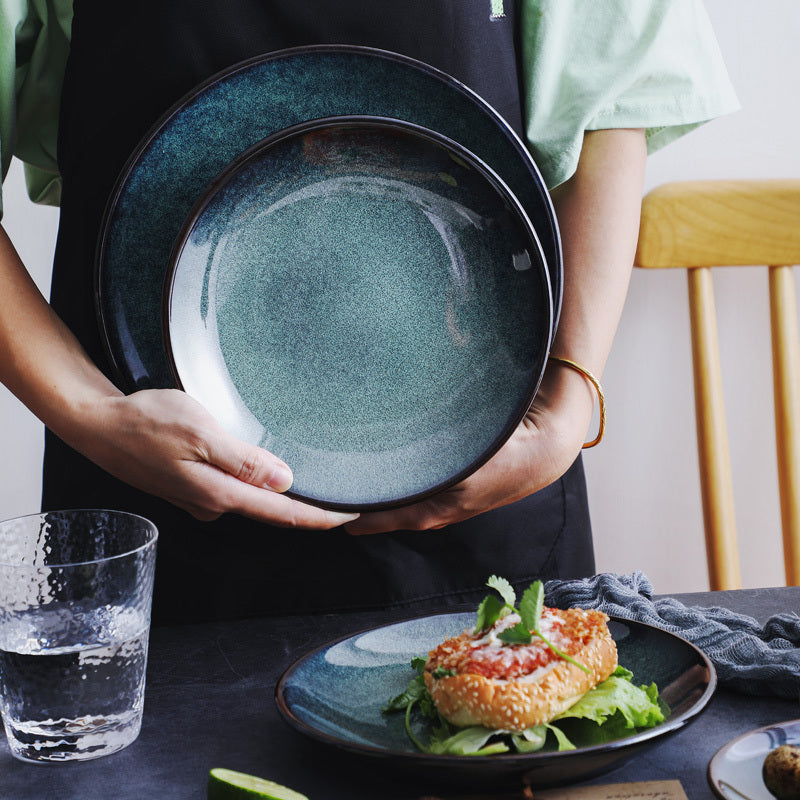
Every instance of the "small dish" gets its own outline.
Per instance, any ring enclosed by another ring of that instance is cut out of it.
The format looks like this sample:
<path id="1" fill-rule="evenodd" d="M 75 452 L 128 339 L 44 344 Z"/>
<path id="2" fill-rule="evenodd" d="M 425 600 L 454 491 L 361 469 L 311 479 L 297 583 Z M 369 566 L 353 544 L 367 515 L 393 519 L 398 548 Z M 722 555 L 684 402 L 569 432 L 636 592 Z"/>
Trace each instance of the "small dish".
<path id="1" fill-rule="evenodd" d="M 800 720 L 793 720 L 763 727 L 750 731 L 734 739 L 717 751 L 709 763 L 708 774 L 709 783 L 716 796 L 722 800 L 774 800 L 774 796 L 767 790 L 762 778 L 762 768 L 764 760 L 771 750 L 783 744 L 800 745 Z"/>
<path id="2" fill-rule="evenodd" d="M 109 198 L 99 236 L 95 270 L 95 302 L 101 337 L 119 385 L 126 391 L 173 386 L 165 352 L 160 315 L 163 285 L 173 244 L 193 206 L 216 176 L 246 149 L 285 128 L 314 119 L 349 114 L 364 114 L 402 119 L 436 131 L 466 147 L 499 175 L 523 205 L 542 243 L 551 285 L 555 328 L 562 288 L 560 241 L 552 203 L 534 161 L 517 134 L 487 103 L 457 80 L 421 62 L 394 53 L 356 46 L 321 45 L 274 52 L 234 65 L 194 88 L 161 118 L 132 153 Z"/>
<path id="3" fill-rule="evenodd" d="M 419 499 L 461 480 L 498 450 L 530 407 L 546 363 L 552 320 L 551 300 L 544 259 L 534 229 L 518 202 L 497 175 L 464 148 L 436 133 L 404 121 L 357 116 L 316 120 L 288 129 L 252 148 L 223 172 L 200 201 L 178 239 L 165 290 L 165 341 L 175 383 L 202 403 L 231 434 L 272 451 L 291 465 L 295 476 L 292 495 L 328 508 L 381 509 Z"/>
<path id="4" fill-rule="evenodd" d="M 543 751 L 527 754 L 506 754 L 482 757 L 461 757 L 423 754 L 415 749 L 406 735 L 402 715 L 382 715 L 380 706 L 405 688 L 413 672 L 409 666 L 410 658 L 426 654 L 437 644 L 474 624 L 475 613 L 432 615 L 372 629 L 336 640 L 305 655 L 285 671 L 276 688 L 277 709 L 291 727 L 314 740 L 354 754 L 381 759 L 383 763 L 451 783 L 475 785 L 489 781 L 494 787 L 499 780 L 521 780 L 533 787 L 571 784 L 612 770 L 642 750 L 679 731 L 703 711 L 716 689 L 716 675 L 710 660 L 692 644 L 675 635 L 643 623 L 611 619 L 610 628 L 618 647 L 620 664 L 633 671 L 637 684 L 656 682 L 662 699 L 670 706 L 671 715 L 658 726 L 612 742 L 560 752 Z"/>

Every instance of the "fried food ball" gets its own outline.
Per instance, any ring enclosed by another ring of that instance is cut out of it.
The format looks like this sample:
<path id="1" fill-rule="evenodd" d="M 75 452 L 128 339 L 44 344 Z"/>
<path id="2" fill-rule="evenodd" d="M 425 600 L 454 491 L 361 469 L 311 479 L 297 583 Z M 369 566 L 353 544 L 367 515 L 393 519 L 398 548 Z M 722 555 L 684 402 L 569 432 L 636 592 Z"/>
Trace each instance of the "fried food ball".
<path id="1" fill-rule="evenodd" d="M 800 800 L 800 747 L 793 745 L 782 745 L 772 750 L 766 757 L 762 769 L 763 781 L 770 793 L 780 800 Z"/>

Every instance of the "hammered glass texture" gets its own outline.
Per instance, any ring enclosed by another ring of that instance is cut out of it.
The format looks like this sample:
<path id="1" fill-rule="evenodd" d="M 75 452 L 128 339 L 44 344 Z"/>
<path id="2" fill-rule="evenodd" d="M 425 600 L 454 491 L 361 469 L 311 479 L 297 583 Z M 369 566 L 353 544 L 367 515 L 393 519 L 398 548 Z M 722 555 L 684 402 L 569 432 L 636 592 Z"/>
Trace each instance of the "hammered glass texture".
<path id="1" fill-rule="evenodd" d="M 141 726 L 157 531 L 151 522 L 135 515 L 105 510 L 72 510 L 33 515 L 0 523 L 0 709 L 11 753 L 22 760 L 58 762 L 93 758 L 123 749 L 137 737 Z"/>

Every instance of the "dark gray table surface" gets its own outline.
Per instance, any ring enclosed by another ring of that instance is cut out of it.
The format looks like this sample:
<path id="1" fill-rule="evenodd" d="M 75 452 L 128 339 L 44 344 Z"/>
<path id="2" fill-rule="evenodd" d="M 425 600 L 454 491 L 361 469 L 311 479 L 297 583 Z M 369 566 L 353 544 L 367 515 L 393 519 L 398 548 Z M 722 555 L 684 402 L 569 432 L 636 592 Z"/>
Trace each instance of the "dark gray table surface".
<path id="1" fill-rule="evenodd" d="M 306 738 L 289 727 L 279 715 L 274 702 L 274 688 L 281 673 L 300 655 L 333 638 L 404 617 L 396 612 L 373 612 L 344 615 L 265 619 L 160 628 L 152 630 L 143 729 L 137 741 L 118 754 L 82 763 L 35 765 L 18 762 L 9 753 L 4 737 L 0 745 L 0 797 L 9 800 L 188 800 L 205 798 L 207 773 L 211 767 L 220 766 L 268 777 L 305 793 L 313 800 L 413 800 L 433 790 L 421 781 L 386 771 L 378 761 L 342 753 Z M 625 765 L 591 782 L 596 783 L 680 779 L 689 800 L 712 799 L 705 772 L 710 758 L 725 742 L 755 727 L 800 717 L 800 702 L 748 696 L 720 689 L 703 714 L 679 733 L 641 753 Z M 764 621 L 774 613 L 800 610 L 800 587 L 678 595 L 687 605 L 721 605 Z"/>

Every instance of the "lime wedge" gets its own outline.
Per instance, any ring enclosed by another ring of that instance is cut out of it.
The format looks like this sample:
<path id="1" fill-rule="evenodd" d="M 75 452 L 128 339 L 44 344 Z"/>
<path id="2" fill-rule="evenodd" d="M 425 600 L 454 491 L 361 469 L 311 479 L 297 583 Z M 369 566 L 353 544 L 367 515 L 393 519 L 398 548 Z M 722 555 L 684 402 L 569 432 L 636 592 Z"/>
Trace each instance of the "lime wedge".
<path id="1" fill-rule="evenodd" d="M 289 788 L 265 779 L 223 768 L 215 768 L 210 771 L 207 786 L 207 800 L 240 800 L 261 798 L 263 800 L 309 800 L 306 796 Z"/>

